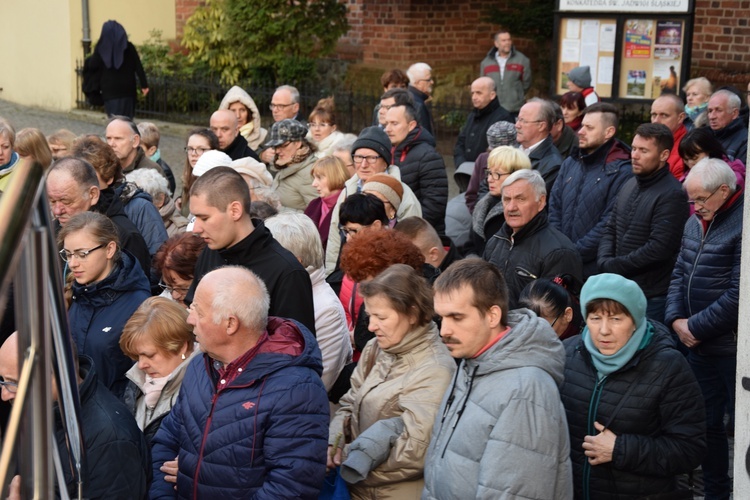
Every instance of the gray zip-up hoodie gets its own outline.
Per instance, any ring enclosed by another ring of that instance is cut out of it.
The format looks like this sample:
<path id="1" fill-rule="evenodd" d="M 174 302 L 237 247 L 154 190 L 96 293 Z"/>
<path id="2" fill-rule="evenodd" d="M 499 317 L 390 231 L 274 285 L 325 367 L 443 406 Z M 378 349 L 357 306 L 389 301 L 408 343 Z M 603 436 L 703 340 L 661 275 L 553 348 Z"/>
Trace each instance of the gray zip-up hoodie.
<path id="1" fill-rule="evenodd" d="M 444 397 L 435 424 L 425 463 L 425 487 L 422 500 L 464 498 L 487 499 L 515 498 L 561 500 L 573 499 L 573 491 L 569 441 L 565 413 L 558 390 L 563 380 L 565 357 L 563 346 L 547 322 L 525 308 L 509 312 L 510 332 L 487 351 L 476 358 L 466 359 L 461 363 L 453 383 Z"/>

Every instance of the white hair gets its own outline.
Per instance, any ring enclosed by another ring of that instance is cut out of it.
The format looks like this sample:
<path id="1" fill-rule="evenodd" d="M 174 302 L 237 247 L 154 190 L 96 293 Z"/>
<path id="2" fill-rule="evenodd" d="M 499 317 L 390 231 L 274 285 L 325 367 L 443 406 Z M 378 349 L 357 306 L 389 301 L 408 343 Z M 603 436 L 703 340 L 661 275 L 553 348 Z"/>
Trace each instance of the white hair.
<path id="1" fill-rule="evenodd" d="M 293 254 L 308 271 L 320 269 L 324 265 L 322 241 L 319 232 L 314 223 L 309 217 L 300 213 L 282 212 L 265 220 L 266 227 L 272 232 L 273 236 L 279 243 Z"/>
<path id="2" fill-rule="evenodd" d="M 266 186 L 261 186 L 253 188 L 253 201 L 262 201 L 267 203 L 278 211 L 280 211 L 282 207 L 281 201 L 279 196 L 277 192 L 270 187 Z"/>
<path id="3" fill-rule="evenodd" d="M 270 305 L 270 297 L 265 284 L 255 273 L 242 266 L 226 266 L 212 272 L 220 270 L 231 270 L 231 272 L 222 272 L 222 279 L 214 288 L 214 294 L 211 306 L 212 310 L 212 317 L 214 324 L 218 324 L 232 316 L 236 317 L 241 325 L 255 332 L 261 332 L 267 327 L 268 312 Z"/>
<path id="4" fill-rule="evenodd" d="M 536 196 L 536 200 L 539 201 L 541 197 L 547 195 L 545 182 L 541 175 L 538 171 L 530 169 L 522 169 L 514 172 L 508 176 L 501 186 L 501 192 L 505 188 L 520 180 L 526 180 L 531 185 Z"/>
<path id="5" fill-rule="evenodd" d="M 711 100 L 715 97 L 722 96 L 726 98 L 727 102 L 727 106 L 732 110 L 739 110 L 741 106 L 741 101 L 739 97 L 734 93 L 728 90 L 723 90 L 715 91 L 711 96 Z"/>
<path id="6" fill-rule="evenodd" d="M 351 155 L 351 150 L 353 146 L 355 141 L 357 140 L 357 136 L 353 134 L 346 133 L 335 143 L 332 149 L 332 153 L 333 152 L 343 151 Z"/>
<path id="7" fill-rule="evenodd" d="M 684 187 L 694 178 L 700 181 L 701 187 L 707 191 L 716 191 L 721 185 L 726 184 L 733 193 L 737 187 L 737 182 L 735 173 L 729 165 L 721 159 L 711 158 L 704 158 L 695 164 L 690 170 L 683 185 Z"/>
<path id="8" fill-rule="evenodd" d="M 140 188 L 147 193 L 154 199 L 156 199 L 157 195 L 163 193 L 170 197 L 172 194 L 169 189 L 167 180 L 157 170 L 149 168 L 142 168 L 133 170 L 125 175 L 127 181 L 134 183 Z"/>
<path id="9" fill-rule="evenodd" d="M 432 68 L 427 64 L 422 62 L 418 62 L 410 66 L 407 71 L 407 75 L 412 85 L 416 83 L 418 80 L 423 79 L 427 72 L 431 72 Z"/>
<path id="10" fill-rule="evenodd" d="M 281 90 L 285 90 L 289 92 L 291 96 L 292 103 L 300 103 L 300 94 L 297 88 L 293 86 L 289 85 L 282 85 L 276 89 L 276 93 Z"/>

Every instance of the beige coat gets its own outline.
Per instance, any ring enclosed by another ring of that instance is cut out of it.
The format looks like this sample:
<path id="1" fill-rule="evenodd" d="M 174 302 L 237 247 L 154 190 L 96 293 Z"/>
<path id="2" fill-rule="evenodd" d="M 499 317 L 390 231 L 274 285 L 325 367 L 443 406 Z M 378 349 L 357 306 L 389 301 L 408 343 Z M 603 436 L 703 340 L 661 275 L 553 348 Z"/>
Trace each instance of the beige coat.
<path id="1" fill-rule="evenodd" d="M 351 441 L 379 420 L 401 417 L 404 423 L 404 430 L 394 443 L 388 458 L 371 472 L 364 481 L 350 486 L 351 498 L 370 499 L 420 499 L 423 483 L 424 458 L 430 441 L 432 428 L 439 406 L 456 367 L 455 362 L 440 339 L 436 325 L 432 323 L 409 332 L 397 346 L 384 350 L 379 349 L 376 338 L 368 343 L 351 378 L 351 390 L 340 399 L 341 406 L 330 424 L 329 444 L 334 444 L 338 435 L 349 436 Z M 374 349 L 376 354 L 374 363 L 371 362 Z M 373 366 L 367 374 L 368 365 Z"/>
<path id="2" fill-rule="evenodd" d="M 311 154 L 306 159 L 299 163 L 289 165 L 282 169 L 277 168 L 278 173 L 276 174 L 271 187 L 279 196 L 282 206 L 303 212 L 307 206 L 311 201 L 319 196 L 318 192 L 312 185 L 313 180 L 311 171 L 313 165 L 319 157 L 315 154 Z"/>

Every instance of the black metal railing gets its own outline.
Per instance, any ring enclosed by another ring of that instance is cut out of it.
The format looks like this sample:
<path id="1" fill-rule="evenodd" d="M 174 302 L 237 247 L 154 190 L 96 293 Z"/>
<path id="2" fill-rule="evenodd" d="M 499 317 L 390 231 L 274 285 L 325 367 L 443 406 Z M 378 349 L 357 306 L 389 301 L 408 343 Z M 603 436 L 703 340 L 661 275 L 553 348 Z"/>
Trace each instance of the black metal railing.
<path id="1" fill-rule="evenodd" d="M 196 125 L 207 125 L 210 113 L 218 107 L 229 86 L 221 84 L 217 81 L 154 76 L 149 78 L 150 93 L 145 97 L 139 96 L 136 113 L 140 117 Z M 334 89 L 309 86 L 298 86 L 301 100 L 301 115 L 307 117 L 320 98 L 334 96 L 339 130 L 356 133 L 372 124 L 374 106 L 379 102 L 380 94 L 343 87 Z M 435 124 L 435 135 L 439 142 L 453 145 L 472 108 L 470 98 L 466 91 L 459 96 L 443 97 L 432 101 L 432 111 Z M 629 143 L 637 126 L 649 120 L 650 105 L 641 103 L 615 102 L 620 114 L 619 138 Z M 269 128 L 272 123 L 269 107 L 275 87 L 258 86 L 248 82 L 240 82 L 240 86 L 252 96 L 261 113 L 263 125 Z M 85 100 L 81 88 L 82 61 L 78 61 L 76 69 L 78 77 L 78 91 L 77 108 L 82 109 L 93 109 Z M 453 151 L 451 146 L 450 151 L 442 151 L 447 154 Z"/>

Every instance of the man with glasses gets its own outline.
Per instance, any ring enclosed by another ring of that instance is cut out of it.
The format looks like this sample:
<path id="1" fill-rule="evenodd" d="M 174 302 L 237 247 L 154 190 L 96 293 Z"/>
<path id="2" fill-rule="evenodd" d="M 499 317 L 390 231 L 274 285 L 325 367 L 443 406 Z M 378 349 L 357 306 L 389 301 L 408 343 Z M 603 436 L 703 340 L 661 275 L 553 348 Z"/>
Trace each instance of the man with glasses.
<path id="1" fill-rule="evenodd" d="M 259 160 L 258 156 L 249 146 L 246 139 L 240 133 L 240 128 L 236 116 L 232 110 L 218 110 L 213 113 L 210 119 L 210 129 L 217 137 L 219 141 L 220 150 L 228 155 L 233 160 L 248 157 Z"/>
<path id="2" fill-rule="evenodd" d="M 521 150 L 529 157 L 533 169 L 538 171 L 545 181 L 547 192 L 551 192 L 563 160 L 562 156 L 553 143 L 551 131 L 555 121 L 555 111 L 550 102 L 539 98 L 533 98 L 520 109 L 516 122 L 516 139 Z"/>
<path id="3" fill-rule="evenodd" d="M 300 95 L 298 89 L 290 85 L 282 85 L 276 89 L 272 97 L 269 108 L 272 113 L 274 123 L 287 119 L 291 119 L 296 120 L 306 126 L 306 120 L 299 115 L 300 107 Z M 265 148 L 260 153 L 260 160 L 267 165 L 272 165 L 274 153 L 269 148 Z"/>
<path id="4" fill-rule="evenodd" d="M 679 252 L 682 231 L 689 214 L 687 199 L 680 183 L 671 174 L 667 163 L 673 144 L 672 131 L 665 125 L 657 123 L 641 124 L 637 129 L 632 144 L 631 156 L 633 176 L 620 189 L 604 229 L 598 249 L 598 266 L 600 272 L 617 274 L 637 282 L 647 298 L 647 318 L 664 323 L 664 306 L 673 268 Z"/>
<path id="5" fill-rule="evenodd" d="M 434 123 L 432 115 L 430 102 L 432 98 L 432 93 L 434 84 L 434 80 L 432 74 L 432 69 L 427 63 L 419 62 L 410 66 L 407 73 L 410 83 L 408 87 L 408 91 L 414 101 L 414 106 L 417 112 L 417 122 L 432 135 L 434 130 Z"/>
<path id="6" fill-rule="evenodd" d="M 583 261 L 584 278 L 598 273 L 596 263 L 599 242 L 606 222 L 617 194 L 625 181 L 631 177 L 630 147 L 615 138 L 618 124 L 618 111 L 613 105 L 606 103 L 597 103 L 586 108 L 581 127 L 578 133 L 578 149 L 562 163 L 557 179 L 549 196 L 549 221 L 575 244 Z"/>
<path id="7" fill-rule="evenodd" d="M 506 30 L 500 30 L 494 37 L 494 46 L 482 61 L 480 67 L 480 76 L 487 76 L 492 78 L 495 82 L 500 104 L 512 114 L 516 116 L 525 101 L 525 94 L 531 86 L 532 76 L 530 62 L 528 58 L 513 46 L 511 34 Z"/>
<path id="8" fill-rule="evenodd" d="M 355 169 L 355 175 L 348 179 L 333 208 L 326 251 L 325 264 L 327 276 L 331 274 L 338 268 L 338 258 L 342 242 L 342 235 L 339 229 L 339 210 L 341 205 L 349 195 L 361 192 L 363 186 L 373 175 L 385 173 L 399 180 L 403 189 L 403 196 L 396 214 L 397 220 L 412 216 L 422 217 L 422 209 L 419 201 L 408 185 L 401 181 L 400 169 L 396 166 L 391 164 L 391 143 L 385 132 L 379 126 L 372 126 L 364 129 L 352 146 L 351 151 Z"/>
<path id="9" fill-rule="evenodd" d="M 73 358 L 79 392 L 84 452 L 83 471 L 83 498 L 107 498 L 140 499 L 146 495 L 150 473 L 150 450 L 132 415 L 121 401 L 102 385 L 90 358 L 84 355 Z M 17 333 L 13 333 L 0 348 L 0 381 L 2 400 L 12 403 L 17 394 L 20 371 Z M 73 473 L 67 451 L 68 440 L 61 425 L 57 385 L 53 378 L 51 388 L 54 426 L 53 430 L 62 467 L 67 495 L 71 498 L 78 498 L 78 484 Z M 11 486 L 9 498 L 21 498 L 20 482 L 17 478 Z M 42 370 L 48 367 L 36 366 Z M 56 481 L 55 488 L 60 488 Z"/>
<path id="10" fill-rule="evenodd" d="M 386 112 L 386 125 L 385 130 L 393 147 L 392 154 L 392 162 L 401 169 L 402 181 L 410 187 L 421 204 L 424 218 L 442 235 L 445 231 L 445 216 L 448 194 L 448 182 L 443 158 L 435 149 L 435 142 L 430 132 L 418 124 L 414 107 L 407 104 L 402 106 L 395 106 Z"/>
<path id="11" fill-rule="evenodd" d="M 417 107 L 411 95 L 406 89 L 397 88 L 387 90 L 382 96 L 378 108 L 376 119 L 372 125 L 375 126 L 379 126 L 384 130 L 386 123 L 385 117 L 388 110 L 395 106 L 409 104 L 417 108 Z"/>
<path id="12" fill-rule="evenodd" d="M 704 159 L 697 163 L 690 171 L 684 183 L 688 198 L 695 208 L 695 216 L 689 218 L 684 227 L 680 252 L 673 272 L 666 301 L 665 324 L 671 326 L 679 339 L 683 351 L 688 351 L 687 359 L 695 374 L 702 391 L 706 408 L 706 424 L 707 450 L 702 465 L 706 498 L 729 498 L 733 486 L 728 473 L 729 467 L 728 440 L 723 416 L 728 411 L 733 422 L 737 352 L 738 312 L 743 218 L 743 190 L 737 185 L 734 171 L 720 159 Z"/>

